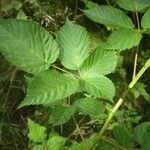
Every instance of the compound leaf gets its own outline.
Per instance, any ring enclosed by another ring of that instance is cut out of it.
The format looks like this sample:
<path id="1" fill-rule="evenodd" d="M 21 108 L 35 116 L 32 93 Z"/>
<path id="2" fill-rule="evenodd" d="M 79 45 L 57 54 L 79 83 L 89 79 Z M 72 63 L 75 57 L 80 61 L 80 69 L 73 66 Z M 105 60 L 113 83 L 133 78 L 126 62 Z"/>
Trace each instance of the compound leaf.
<path id="1" fill-rule="evenodd" d="M 74 115 L 75 111 L 75 107 L 74 107 L 70 105 L 71 106 L 56 106 L 52 111 L 52 120 L 53 126 L 60 125 L 66 123 L 71 117 L 72 116 Z"/>
<path id="2" fill-rule="evenodd" d="M 110 73 L 115 69 L 117 62 L 117 57 L 116 52 L 112 51 L 109 51 L 101 47 L 98 48 L 92 53 L 91 54 L 84 62 L 80 69 L 81 71 L 81 73 L 83 77 L 86 76 L 95 76 L 95 74 L 99 74 L 106 75 Z"/>
<path id="3" fill-rule="evenodd" d="M 125 146 L 129 148 L 133 148 L 134 146 L 134 141 L 133 137 L 134 137 L 132 133 L 124 126 L 123 125 L 119 125 L 115 127 L 113 131 L 114 136 L 116 139 L 120 144 Z"/>
<path id="4" fill-rule="evenodd" d="M 110 80 L 106 77 L 102 75 L 98 75 L 96 76 L 89 76 L 89 77 L 87 76 L 83 78 L 85 84 L 85 88 L 87 92 L 88 92 L 92 95 L 96 97 L 98 97 L 109 100 L 110 101 L 112 101 L 113 98 L 115 93 L 115 89 L 114 85 L 111 80 Z"/>
<path id="5" fill-rule="evenodd" d="M 48 139 L 46 146 L 47 144 L 47 148 L 45 149 L 50 150 L 57 150 L 64 149 L 61 147 L 63 147 L 66 141 L 66 138 L 56 135 L 53 136 Z"/>
<path id="6" fill-rule="evenodd" d="M 111 6 L 106 6 L 102 5 L 104 6 L 97 6 L 93 8 L 85 10 L 83 10 L 83 12 L 87 17 L 96 22 L 102 24 L 109 26 L 121 28 L 130 28 L 130 29 L 134 28 L 134 25 L 129 17 L 122 11 L 118 9 Z"/>
<path id="7" fill-rule="evenodd" d="M 150 143 L 149 145 L 150 141 L 150 122 L 145 122 L 141 124 L 136 127 L 135 126 L 134 134 L 136 142 L 142 146 L 142 150 L 146 150 L 150 149 Z"/>
<path id="8" fill-rule="evenodd" d="M 54 71 L 43 71 L 33 77 L 33 78 L 29 83 L 27 90 L 27 94 L 25 98 L 20 105 L 20 107 L 27 105 L 35 105 L 42 104 L 44 105 L 51 104 L 69 96 L 72 94 L 74 94 L 78 89 L 79 84 L 77 80 L 72 77 L 68 75 L 62 74 L 58 72 Z"/>
<path id="9" fill-rule="evenodd" d="M 73 22 L 67 20 L 66 24 L 62 27 L 58 33 L 58 41 L 60 44 L 61 48 L 60 59 L 62 63 L 65 67 L 69 69 L 76 70 L 80 67 L 84 60 L 88 57 L 89 49 L 89 37 L 85 29 L 85 28 L 82 27 L 73 23 Z"/>
<path id="10" fill-rule="evenodd" d="M 141 33 L 138 32 L 133 30 L 127 29 L 119 29 L 115 31 L 108 37 L 106 44 L 106 48 L 112 50 L 119 50 L 119 51 L 132 48 L 133 47 L 138 45 L 139 44 L 142 37 Z"/>
<path id="11" fill-rule="evenodd" d="M 46 138 L 46 134 L 45 131 L 46 133 L 46 128 L 42 126 L 41 126 L 30 119 L 28 118 L 29 133 L 28 134 L 29 139 L 35 142 L 43 142 Z"/>
<path id="12" fill-rule="evenodd" d="M 41 27 L 37 24 L 36 23 L 23 20 L 7 19 L 9 20 L 0 20 L 0 50 L 2 53 L 6 58 L 10 62 L 14 65 L 23 70 L 32 73 L 39 72 L 48 69 L 51 63 L 53 63 L 57 58 L 59 53 L 57 44 L 53 38 L 45 29 Z"/>
<path id="13" fill-rule="evenodd" d="M 150 7 L 150 1 L 148 0 L 118 0 L 118 2 L 117 2 L 120 7 L 126 10 L 133 11 L 141 11 L 148 7 Z"/>
<path id="14" fill-rule="evenodd" d="M 141 25 L 143 29 L 148 30 L 150 31 L 150 8 L 143 16 L 141 21 Z"/>
<path id="15" fill-rule="evenodd" d="M 92 98 L 82 98 L 77 100 L 76 100 L 74 104 L 74 105 L 78 111 L 83 113 L 85 114 L 89 114 L 87 115 L 98 117 L 102 115 L 100 114 L 104 114 L 105 109 L 106 109 L 104 104 L 100 101 L 96 99 Z"/>

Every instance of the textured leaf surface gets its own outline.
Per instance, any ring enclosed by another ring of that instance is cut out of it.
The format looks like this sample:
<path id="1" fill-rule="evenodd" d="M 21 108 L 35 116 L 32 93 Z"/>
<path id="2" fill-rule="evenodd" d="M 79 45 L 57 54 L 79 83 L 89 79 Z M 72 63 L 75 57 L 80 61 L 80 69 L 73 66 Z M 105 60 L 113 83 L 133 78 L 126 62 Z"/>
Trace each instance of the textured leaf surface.
<path id="1" fill-rule="evenodd" d="M 149 7 L 150 7 L 150 1 L 148 0 L 118 0 L 118 2 L 117 2 L 120 7 L 126 10 L 133 11 L 141 11 L 146 8 Z"/>
<path id="2" fill-rule="evenodd" d="M 27 90 L 27 94 L 26 97 L 20 105 L 20 107 L 27 105 L 36 105 L 41 104 L 45 105 L 47 104 L 51 104 L 68 96 L 69 96 L 77 91 L 78 89 L 79 84 L 77 80 L 73 78 L 68 75 L 64 75 L 58 72 L 54 71 L 43 71 L 45 72 L 41 72 L 35 76 L 33 78 L 29 83 Z"/>
<path id="3" fill-rule="evenodd" d="M 80 69 L 81 71 L 81 73 L 83 77 L 86 76 L 94 76 L 98 74 L 99 76 L 99 74 L 106 75 L 110 73 L 115 69 L 117 62 L 117 56 L 115 52 L 109 51 L 103 48 L 100 47 L 96 49 L 84 62 Z"/>
<path id="4" fill-rule="evenodd" d="M 61 48 L 60 59 L 62 63 L 66 68 L 74 70 L 78 69 L 86 58 L 88 57 L 89 50 L 89 38 L 87 33 L 85 29 L 86 28 L 80 27 L 82 26 L 77 25 L 70 21 L 67 21 L 65 25 L 61 28 L 58 34 L 58 40 L 60 44 Z"/>
<path id="5" fill-rule="evenodd" d="M 59 135 L 55 135 L 55 136 L 50 137 L 48 141 L 47 142 L 47 150 L 57 150 L 64 149 L 61 147 L 63 147 L 66 141 L 66 138 L 58 136 Z"/>
<path id="6" fill-rule="evenodd" d="M 150 32 L 150 8 L 144 15 L 142 18 L 141 23 L 142 28 L 144 29 L 148 29 Z"/>
<path id="7" fill-rule="evenodd" d="M 54 62 L 58 56 L 59 50 L 58 52 L 58 47 L 52 36 L 45 30 L 37 24 L 33 22 L 22 20 L 8 19 L 10 20 L 0 20 L 0 50 L 6 58 L 10 62 L 14 65 L 25 71 L 33 73 L 48 69 L 50 65 L 50 64 Z"/>
<path id="8" fill-rule="evenodd" d="M 86 91 L 90 93 L 91 95 L 102 98 L 112 101 L 113 98 L 115 94 L 115 88 L 111 80 L 110 80 L 106 77 L 102 75 L 98 75 L 100 76 L 86 77 L 83 79 L 85 83 L 85 87 Z"/>
<path id="9" fill-rule="evenodd" d="M 113 50 L 119 50 L 119 51 L 132 48 L 133 47 L 138 45 L 139 44 L 142 37 L 142 36 L 139 32 L 128 29 L 119 29 L 115 31 L 108 37 L 106 44 L 106 48 Z"/>
<path id="10" fill-rule="evenodd" d="M 79 112 L 83 112 L 81 113 L 87 114 L 91 116 L 95 116 L 97 117 L 102 115 L 100 114 L 103 114 L 105 110 L 106 109 L 104 104 L 98 100 L 97 99 L 89 98 L 83 98 L 76 100 L 74 104 L 74 105 Z"/>
<path id="11" fill-rule="evenodd" d="M 107 143 L 109 142 L 100 141 L 97 147 L 98 149 L 99 150 L 118 150 L 118 148 L 116 148 L 111 144 Z"/>
<path id="12" fill-rule="evenodd" d="M 120 10 L 111 6 L 96 6 L 96 7 L 86 10 L 83 11 L 84 14 L 92 20 L 98 23 L 110 26 L 122 28 L 132 28 L 130 29 L 134 28 L 134 26 L 130 18 Z"/>
<path id="13" fill-rule="evenodd" d="M 35 142 L 43 142 L 46 138 L 46 132 L 45 134 L 46 128 L 42 126 L 41 126 L 30 119 L 28 118 L 29 133 L 28 134 L 29 139 Z"/>
<path id="14" fill-rule="evenodd" d="M 133 148 L 134 146 L 134 142 L 133 135 L 126 127 L 122 125 L 119 125 L 115 127 L 113 131 L 114 136 L 120 144 L 125 146 L 129 148 Z"/>
<path id="15" fill-rule="evenodd" d="M 44 149 L 43 145 L 35 145 L 34 148 L 33 146 L 31 150 L 43 150 Z"/>
<path id="16" fill-rule="evenodd" d="M 52 120 L 53 126 L 60 125 L 65 123 L 73 116 L 75 112 L 75 108 L 72 106 L 67 107 L 69 106 L 56 106 L 52 111 Z"/>
<path id="17" fill-rule="evenodd" d="M 150 143 L 149 145 L 150 141 L 150 122 L 145 122 L 141 124 L 136 127 L 134 131 L 135 139 L 138 144 L 142 145 L 142 150 L 146 150 L 150 149 Z"/>

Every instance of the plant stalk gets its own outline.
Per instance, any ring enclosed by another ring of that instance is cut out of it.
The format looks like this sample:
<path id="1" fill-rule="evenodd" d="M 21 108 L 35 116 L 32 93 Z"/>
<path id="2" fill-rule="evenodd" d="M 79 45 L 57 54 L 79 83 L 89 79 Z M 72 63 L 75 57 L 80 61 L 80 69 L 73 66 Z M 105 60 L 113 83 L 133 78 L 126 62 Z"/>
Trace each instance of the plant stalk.
<path id="1" fill-rule="evenodd" d="M 122 98 L 120 98 L 109 114 L 107 119 L 102 128 L 98 134 L 98 135 L 95 136 L 95 141 L 100 140 L 101 140 L 104 133 L 108 127 L 110 122 L 115 114 L 116 112 L 119 108 L 123 102 L 125 98 L 129 92 L 132 87 L 133 89 L 133 87 L 137 82 L 139 79 L 144 73 L 148 68 L 150 65 L 150 57 L 148 60 L 139 72 L 131 82 L 128 87 L 127 90 L 126 89 L 122 96 Z"/>

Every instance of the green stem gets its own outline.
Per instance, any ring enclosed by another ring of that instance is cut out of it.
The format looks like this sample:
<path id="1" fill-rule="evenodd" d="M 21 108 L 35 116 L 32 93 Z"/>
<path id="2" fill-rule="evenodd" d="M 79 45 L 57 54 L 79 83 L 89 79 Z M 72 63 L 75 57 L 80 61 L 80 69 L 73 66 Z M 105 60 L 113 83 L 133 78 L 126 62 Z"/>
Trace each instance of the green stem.
<path id="1" fill-rule="evenodd" d="M 140 33 L 140 23 L 138 13 L 137 11 L 135 12 L 137 24 L 138 30 Z"/>
<path id="2" fill-rule="evenodd" d="M 139 79 L 147 69 L 150 65 L 150 57 L 143 67 L 135 77 L 129 85 L 130 90 L 132 87 L 133 89 L 133 87 Z"/>
<path id="3" fill-rule="evenodd" d="M 135 85 L 139 79 L 147 69 L 150 65 L 150 57 L 148 60 L 137 75 L 135 77 L 129 85 L 129 87 L 125 91 L 122 96 L 122 98 L 120 98 L 109 114 L 107 119 L 102 128 L 98 134 L 98 135 L 95 136 L 95 139 L 96 141 L 102 139 L 102 137 L 104 133 L 108 127 L 111 120 L 115 114 L 116 112 L 119 108 L 123 102 L 123 100 L 126 96 L 130 90 Z"/>
<path id="4" fill-rule="evenodd" d="M 77 79 L 81 78 L 81 77 L 72 73 L 68 71 L 58 67 L 54 65 L 51 66 L 54 67 L 56 69 L 66 73 L 69 74 L 74 77 L 79 78 Z"/>

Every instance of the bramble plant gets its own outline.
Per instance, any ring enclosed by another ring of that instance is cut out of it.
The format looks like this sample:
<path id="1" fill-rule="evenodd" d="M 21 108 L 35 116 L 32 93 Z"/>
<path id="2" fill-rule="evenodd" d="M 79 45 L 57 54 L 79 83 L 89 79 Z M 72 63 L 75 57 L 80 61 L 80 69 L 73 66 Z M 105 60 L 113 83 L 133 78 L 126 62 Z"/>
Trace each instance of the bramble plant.
<path id="1" fill-rule="evenodd" d="M 125 150 L 130 149 L 134 149 L 136 142 L 143 148 L 141 149 L 146 150 L 150 149 L 149 141 L 150 137 L 150 122 L 143 123 L 134 128 L 134 132 L 130 132 L 124 125 L 120 124 L 114 127 L 113 130 L 114 139 L 109 139 L 103 135 L 108 128 L 113 117 L 125 99 L 127 95 L 150 65 L 150 58 L 136 76 L 136 68 L 137 60 L 135 59 L 133 78 L 128 87 L 115 105 L 113 99 L 115 95 L 115 87 L 112 81 L 106 76 L 114 71 L 117 64 L 119 53 L 124 50 L 130 49 L 139 45 L 142 38 L 142 34 L 150 34 L 150 2 L 147 0 L 118 0 L 118 6 L 127 11 L 136 12 L 137 29 L 135 26 L 130 17 L 120 9 L 112 6 L 98 5 L 94 3 L 85 2 L 89 8 L 86 10 L 82 10 L 85 15 L 93 21 L 104 25 L 111 29 L 112 32 L 104 44 L 98 45 L 95 49 L 91 49 L 90 44 L 91 43 L 90 38 L 85 28 L 67 19 L 65 25 L 59 30 L 55 40 L 49 32 L 35 22 L 14 19 L 0 20 L 0 51 L 11 64 L 26 72 L 27 86 L 27 93 L 25 98 L 18 107 L 18 109 L 29 105 L 42 105 L 51 109 L 51 122 L 53 126 L 65 124 L 76 112 L 88 115 L 94 120 L 99 121 L 104 121 L 104 125 L 98 133 L 93 135 L 88 139 L 84 140 L 79 130 L 82 141 L 81 143 L 76 143 L 69 146 L 64 146 L 67 139 L 56 134 L 49 134 L 46 132 L 46 128 L 36 123 L 30 119 L 28 119 L 29 132 L 28 136 L 32 143 L 31 147 L 35 150 L 50 149 L 58 150 L 63 149 L 76 150 L 93 149 L 120 149 Z M 139 12 L 144 13 L 140 24 L 138 14 Z M 112 109 L 108 105 L 114 105 Z M 106 110 L 109 112 L 107 116 Z"/>

